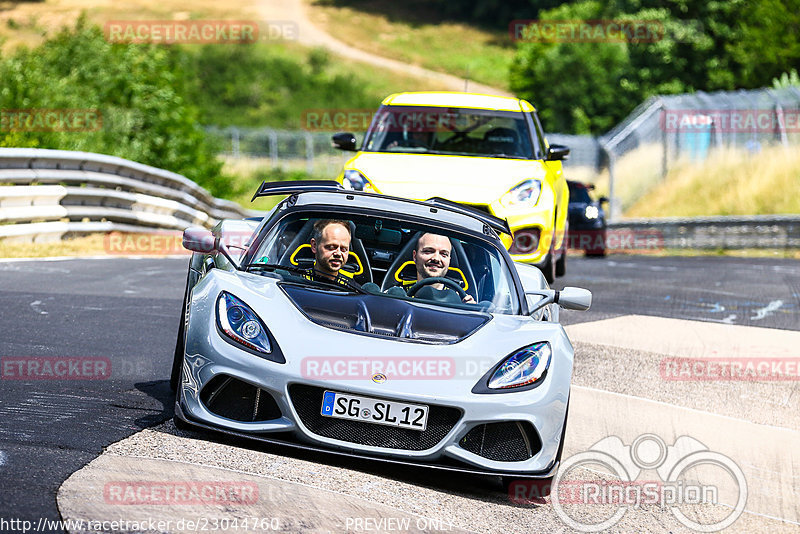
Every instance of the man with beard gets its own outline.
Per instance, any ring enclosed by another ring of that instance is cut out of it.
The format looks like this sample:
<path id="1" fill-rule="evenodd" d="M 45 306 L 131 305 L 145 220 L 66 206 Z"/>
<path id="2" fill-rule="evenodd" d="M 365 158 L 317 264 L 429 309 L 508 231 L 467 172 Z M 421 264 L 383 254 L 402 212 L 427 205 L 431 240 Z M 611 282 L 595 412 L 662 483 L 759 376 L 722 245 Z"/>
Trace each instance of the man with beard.
<path id="1" fill-rule="evenodd" d="M 417 273 L 417 281 L 432 277 L 445 277 L 449 268 L 451 259 L 452 245 L 450 241 L 446 236 L 430 233 L 426 233 L 419 237 L 416 248 L 412 253 L 412 258 L 415 264 Z M 439 283 L 428 286 L 440 291 L 454 291 L 451 289 L 444 288 L 443 284 Z M 468 294 L 462 300 L 466 303 L 475 303 L 474 298 Z"/>
<path id="2" fill-rule="evenodd" d="M 347 261 L 349 255 L 351 239 L 350 227 L 347 221 L 327 219 L 316 221 L 313 227 L 310 245 L 316 261 L 314 265 L 304 277 L 310 280 L 328 281 L 347 286 L 357 285 L 354 281 L 339 273 L 341 268 Z"/>

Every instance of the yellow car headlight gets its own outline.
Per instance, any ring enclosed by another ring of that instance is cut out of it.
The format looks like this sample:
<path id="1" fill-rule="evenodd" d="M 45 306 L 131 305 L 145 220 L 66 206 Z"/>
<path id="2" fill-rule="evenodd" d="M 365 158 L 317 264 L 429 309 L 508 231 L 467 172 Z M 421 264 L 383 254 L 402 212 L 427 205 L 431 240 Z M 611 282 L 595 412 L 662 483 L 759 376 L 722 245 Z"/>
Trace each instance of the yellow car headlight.
<path id="1" fill-rule="evenodd" d="M 511 189 L 501 197 L 500 202 L 503 206 L 510 207 L 517 206 L 523 204 L 533 206 L 538 203 L 541 192 L 542 181 L 531 179 L 522 182 Z"/>

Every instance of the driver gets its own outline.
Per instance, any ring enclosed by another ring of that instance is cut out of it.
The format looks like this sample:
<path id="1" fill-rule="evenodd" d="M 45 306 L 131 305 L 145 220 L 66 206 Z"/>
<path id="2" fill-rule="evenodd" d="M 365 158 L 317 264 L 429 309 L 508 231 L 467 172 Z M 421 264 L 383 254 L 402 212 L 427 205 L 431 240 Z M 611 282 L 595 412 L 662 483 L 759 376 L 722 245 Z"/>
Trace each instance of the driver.
<path id="1" fill-rule="evenodd" d="M 405 131 L 405 139 L 393 141 L 386 146 L 386 149 L 392 149 L 401 147 L 416 148 L 423 148 L 430 149 L 433 138 L 433 132 L 412 129 Z"/>
<path id="2" fill-rule="evenodd" d="M 451 257 L 452 245 L 450 241 L 446 236 L 430 233 L 424 233 L 418 240 L 416 248 L 412 252 L 412 258 L 415 264 L 417 275 L 417 281 L 432 277 L 444 277 L 449 269 Z M 429 285 L 436 290 L 445 291 L 453 291 L 444 287 L 442 283 L 438 283 Z M 467 295 L 461 300 L 466 303 L 474 303 L 474 297 Z"/>
<path id="3" fill-rule="evenodd" d="M 342 267 L 347 261 L 349 254 L 351 239 L 349 223 L 343 220 L 323 219 L 316 222 L 313 227 L 310 242 L 311 249 L 315 257 L 315 263 L 302 277 L 311 280 L 333 281 L 338 284 L 348 286 L 357 285 L 354 281 L 346 277 L 339 272 Z"/>

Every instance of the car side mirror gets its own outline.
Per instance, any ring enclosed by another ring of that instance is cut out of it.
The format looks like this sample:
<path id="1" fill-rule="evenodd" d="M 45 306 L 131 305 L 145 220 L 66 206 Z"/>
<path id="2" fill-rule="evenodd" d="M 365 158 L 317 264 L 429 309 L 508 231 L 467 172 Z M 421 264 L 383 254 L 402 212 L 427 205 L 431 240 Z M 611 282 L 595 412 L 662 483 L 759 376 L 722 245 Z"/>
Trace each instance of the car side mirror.
<path id="1" fill-rule="evenodd" d="M 598 199 L 598 202 L 602 204 L 603 203 L 608 203 L 609 201 L 608 197 L 603 196 Z"/>
<path id="2" fill-rule="evenodd" d="M 337 133 L 332 136 L 332 146 L 338 149 L 348 151 L 356 151 L 356 138 L 354 134 L 349 132 L 342 133 Z"/>
<path id="3" fill-rule="evenodd" d="M 574 310 L 584 311 L 590 308 L 592 301 L 592 295 L 590 291 L 582 288 L 570 287 L 566 287 L 560 291 L 549 289 L 545 290 L 525 291 L 525 295 L 533 295 L 542 297 L 529 312 L 530 315 L 547 305 L 552 303 L 556 303 L 562 308 Z"/>
<path id="4" fill-rule="evenodd" d="M 182 241 L 183 247 L 193 252 L 204 254 L 208 254 L 214 252 L 219 252 L 237 269 L 239 269 L 239 265 L 232 257 L 225 243 L 218 237 L 213 235 L 211 231 L 201 227 L 190 227 L 184 230 Z"/>
<path id="5" fill-rule="evenodd" d="M 562 145 L 557 144 L 553 144 L 549 146 L 547 153 L 547 160 L 553 161 L 556 160 L 564 160 L 568 159 L 570 151 L 569 147 Z"/>
<path id="6" fill-rule="evenodd" d="M 566 287 L 558 293 L 558 297 L 556 301 L 560 306 L 566 309 L 584 311 L 590 309 L 592 302 L 592 293 L 586 289 L 574 287 Z"/>

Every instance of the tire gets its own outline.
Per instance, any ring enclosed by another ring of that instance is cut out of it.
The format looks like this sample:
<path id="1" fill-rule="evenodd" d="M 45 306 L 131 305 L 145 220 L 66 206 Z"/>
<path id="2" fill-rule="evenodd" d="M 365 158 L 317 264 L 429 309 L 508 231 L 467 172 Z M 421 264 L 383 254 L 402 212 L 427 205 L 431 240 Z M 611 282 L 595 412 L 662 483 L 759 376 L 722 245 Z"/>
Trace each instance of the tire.
<path id="1" fill-rule="evenodd" d="M 555 268 L 555 275 L 562 278 L 566 273 L 567 251 L 564 249 L 560 258 L 556 261 Z"/>
<path id="2" fill-rule="evenodd" d="M 194 426 L 180 419 L 177 415 L 173 415 L 173 423 L 177 430 L 186 431 L 194 430 Z M 178 402 L 179 402 L 176 397 L 176 406 Z"/>
<path id="3" fill-rule="evenodd" d="M 606 256 L 606 252 L 605 248 L 601 249 L 592 249 L 591 251 L 587 250 L 585 251 L 585 255 L 588 257 L 604 257 Z"/>
<path id="4" fill-rule="evenodd" d="M 554 229 L 550 244 L 549 251 L 545 261 L 540 267 L 548 284 L 552 284 L 555 282 L 556 274 L 556 261 L 553 260 L 555 254 L 554 249 L 555 233 L 555 229 Z"/>
<path id="5" fill-rule="evenodd" d="M 177 391 L 180 379 L 181 368 L 183 364 L 185 348 L 185 327 L 191 289 L 197 281 L 197 276 L 192 270 L 192 260 L 190 260 L 182 307 L 182 312 L 177 337 L 170 377 L 170 387 L 173 392 Z"/>
<path id="6" fill-rule="evenodd" d="M 185 346 L 185 329 L 186 313 L 188 305 L 188 282 L 185 290 L 182 308 L 182 312 L 178 331 L 170 378 L 170 387 L 173 392 L 177 391 L 180 380 L 184 358 Z"/>
<path id="7" fill-rule="evenodd" d="M 564 237 L 563 238 L 561 250 L 561 257 L 557 260 L 555 268 L 555 272 L 556 276 L 560 277 L 565 276 L 566 272 L 567 255 L 568 249 L 569 225 L 568 221 L 565 221 Z"/>
<path id="8" fill-rule="evenodd" d="M 552 250 L 547 256 L 545 263 L 540 267 L 548 284 L 554 284 L 556 276 L 555 265 L 556 262 L 553 261 L 553 255 Z"/>

